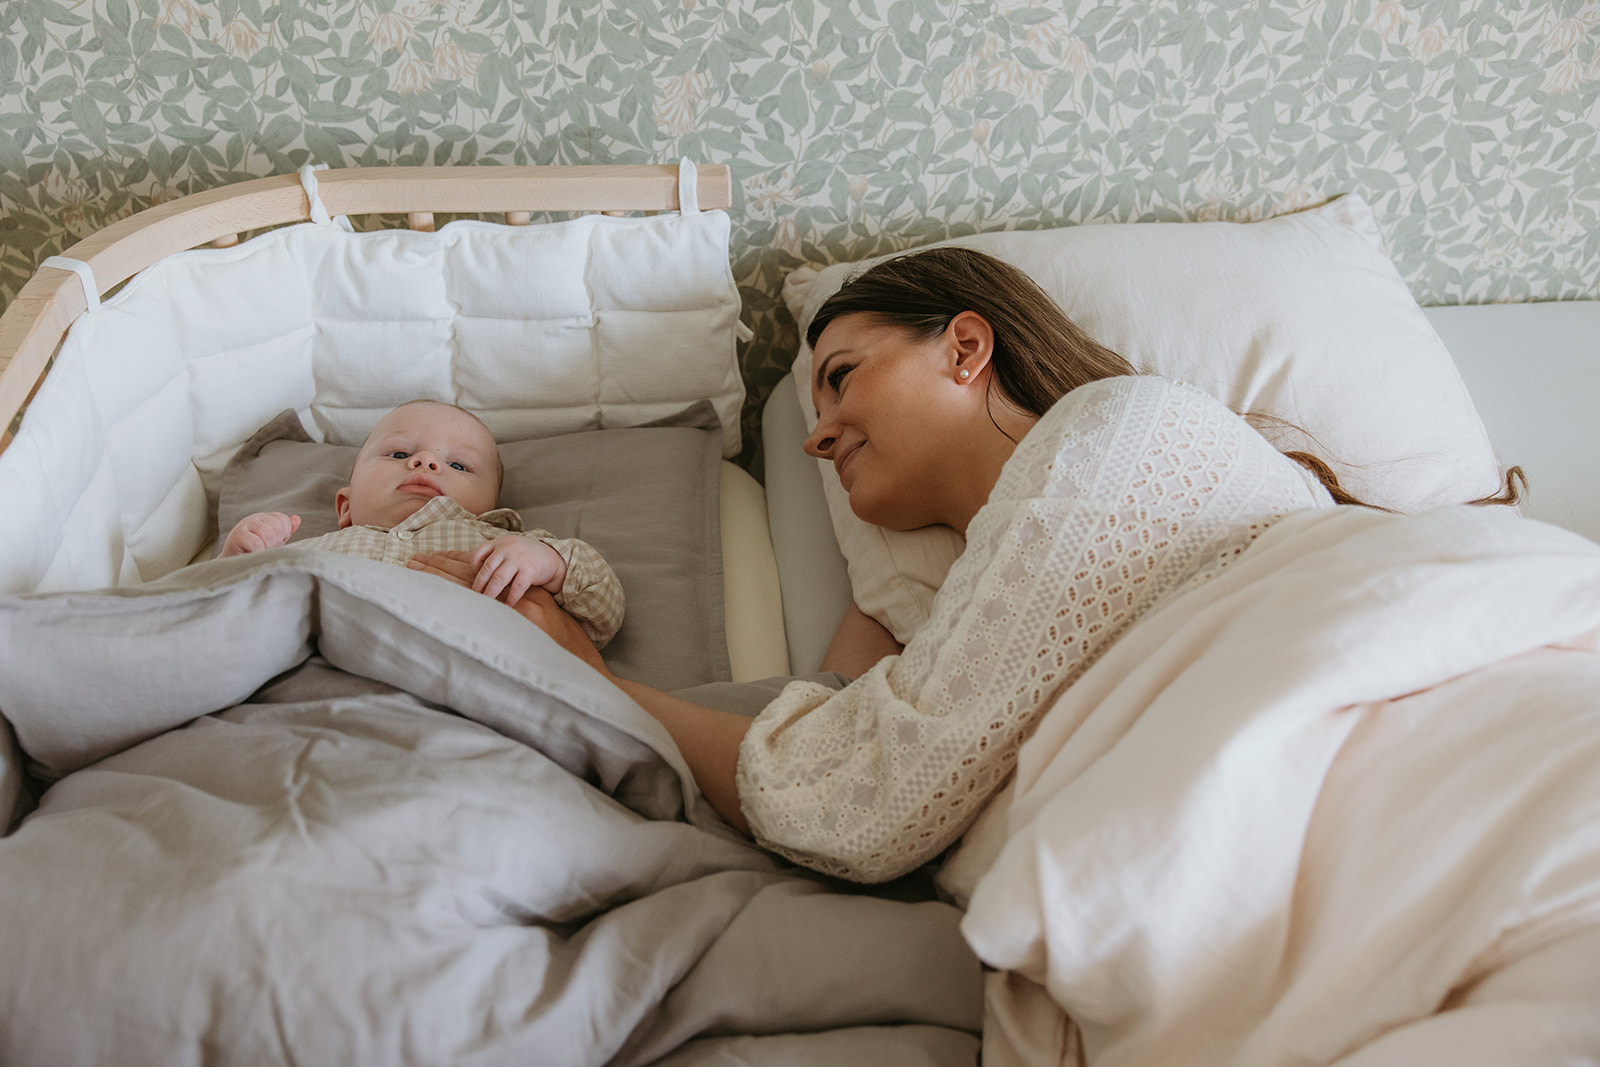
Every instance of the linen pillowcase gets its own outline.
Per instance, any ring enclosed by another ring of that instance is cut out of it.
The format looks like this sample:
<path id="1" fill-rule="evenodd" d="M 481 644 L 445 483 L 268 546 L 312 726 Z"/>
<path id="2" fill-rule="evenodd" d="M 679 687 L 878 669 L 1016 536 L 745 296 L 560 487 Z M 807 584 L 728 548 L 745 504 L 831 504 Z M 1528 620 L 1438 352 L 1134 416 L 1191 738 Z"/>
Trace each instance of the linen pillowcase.
<path id="1" fill-rule="evenodd" d="M 594 546 L 616 572 L 628 602 L 622 627 L 602 652 L 608 666 L 619 676 L 669 690 L 731 679 L 724 619 L 720 524 L 721 430 L 716 411 L 703 400 L 680 413 L 647 426 L 590 431 L 499 445 L 506 473 L 499 503 L 519 511 L 526 527 L 582 539 Z M 337 530 L 333 496 L 348 483 L 358 447 L 313 442 L 293 410 L 282 412 L 241 447 L 222 471 L 217 525 L 223 537 L 243 516 L 260 511 L 279 511 L 303 517 L 293 542 Z"/>
<path id="2" fill-rule="evenodd" d="M 1407 513 L 1495 493 L 1500 470 L 1487 434 L 1448 352 L 1383 250 L 1380 232 L 1368 205 L 1353 193 L 1301 212 L 1253 223 L 1144 223 L 981 234 L 941 243 L 977 248 L 1028 273 L 1079 326 L 1142 370 L 1199 385 L 1238 411 L 1269 413 L 1310 434 L 1310 441 L 1290 429 L 1264 431 L 1281 447 L 1304 447 L 1332 463 L 1343 484 L 1361 500 Z M 831 464 L 821 463 L 829 511 L 860 607 L 905 642 L 926 620 L 934 594 L 964 543 L 959 534 L 941 526 L 906 532 L 881 530 L 856 519 Z M 808 429 L 816 425 L 809 383 L 812 354 L 803 339 L 814 313 L 847 277 L 880 260 L 792 271 L 783 293 L 802 338 L 793 373 Z"/>

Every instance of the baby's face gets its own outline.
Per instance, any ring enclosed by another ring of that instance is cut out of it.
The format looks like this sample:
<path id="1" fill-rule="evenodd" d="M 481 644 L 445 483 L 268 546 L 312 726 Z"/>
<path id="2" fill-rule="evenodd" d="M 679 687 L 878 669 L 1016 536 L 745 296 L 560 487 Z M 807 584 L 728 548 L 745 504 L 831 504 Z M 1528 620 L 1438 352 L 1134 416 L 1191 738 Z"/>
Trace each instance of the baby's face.
<path id="1" fill-rule="evenodd" d="M 496 444 L 491 433 L 472 416 L 442 403 L 416 403 L 397 408 L 381 418 L 358 453 L 348 488 L 341 489 L 336 499 L 340 528 L 363 524 L 390 528 L 409 517 L 437 496 L 448 496 L 474 515 L 496 508 L 500 475 Z"/>

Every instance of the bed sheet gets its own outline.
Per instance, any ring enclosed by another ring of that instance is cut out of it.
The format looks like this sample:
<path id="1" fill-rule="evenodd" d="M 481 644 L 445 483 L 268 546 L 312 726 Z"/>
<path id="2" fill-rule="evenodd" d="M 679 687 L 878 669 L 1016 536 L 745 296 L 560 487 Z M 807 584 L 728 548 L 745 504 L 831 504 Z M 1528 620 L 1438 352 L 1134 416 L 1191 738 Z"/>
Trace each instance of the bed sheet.
<path id="1" fill-rule="evenodd" d="M 151 584 L 93 593 L 0 597 L 0 644 L 14 654 L 0 682 L 0 700 L 47 789 L 38 807 L 0 846 L 0 1062 L 165 1064 L 207 1061 L 221 1050 L 231 1062 L 617 1064 L 717 1062 L 734 1048 L 828 1049 L 831 1063 L 911 1062 L 972 1063 L 979 1020 L 979 966 L 958 935 L 956 909 L 923 897 L 908 902 L 846 890 L 783 865 L 728 830 L 700 799 L 676 750 L 654 719 L 503 606 L 429 576 L 350 557 L 280 550 L 194 566 Z"/>

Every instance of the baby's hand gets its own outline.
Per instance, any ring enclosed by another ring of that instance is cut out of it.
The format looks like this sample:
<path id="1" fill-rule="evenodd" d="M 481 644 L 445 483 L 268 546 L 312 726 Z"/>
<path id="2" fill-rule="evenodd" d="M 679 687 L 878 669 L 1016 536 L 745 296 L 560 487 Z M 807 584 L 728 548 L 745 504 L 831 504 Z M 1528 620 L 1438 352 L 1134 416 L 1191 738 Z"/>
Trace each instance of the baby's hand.
<path id="1" fill-rule="evenodd" d="M 470 563 L 475 568 L 472 589 L 514 606 L 531 588 L 542 587 L 553 594 L 559 592 L 565 579 L 566 565 L 559 552 L 545 542 L 519 536 L 500 536 L 484 543 L 471 556 Z"/>
<path id="2" fill-rule="evenodd" d="M 301 516 L 278 513 L 255 513 L 245 517 L 230 531 L 218 558 L 251 553 L 279 547 L 287 543 L 301 524 Z"/>

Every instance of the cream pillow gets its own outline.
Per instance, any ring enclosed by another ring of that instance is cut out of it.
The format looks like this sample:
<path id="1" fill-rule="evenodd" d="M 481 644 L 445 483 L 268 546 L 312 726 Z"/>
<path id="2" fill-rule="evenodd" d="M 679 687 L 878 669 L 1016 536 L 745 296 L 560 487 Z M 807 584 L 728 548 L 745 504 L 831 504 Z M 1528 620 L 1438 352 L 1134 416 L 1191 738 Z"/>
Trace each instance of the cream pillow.
<path id="1" fill-rule="evenodd" d="M 1254 223 L 1145 223 L 982 234 L 943 242 L 982 250 L 1025 270 L 1086 332 L 1142 369 L 1203 387 L 1237 411 L 1268 412 L 1308 432 L 1315 441 L 1280 439 L 1279 445 L 1305 447 L 1333 463 L 1344 485 L 1364 501 L 1407 512 L 1496 492 L 1499 468 L 1487 435 L 1451 357 L 1384 251 L 1375 218 L 1360 196 L 1346 195 L 1313 209 Z M 830 463 L 821 463 L 829 510 L 859 606 L 904 641 L 926 621 L 934 594 L 964 542 L 943 526 L 899 533 L 868 525 L 855 517 Z M 878 260 L 794 270 L 785 282 L 784 296 L 803 337 L 793 372 L 809 429 L 816 421 L 809 385 L 812 353 L 803 338 L 814 313 L 848 276 Z"/>

